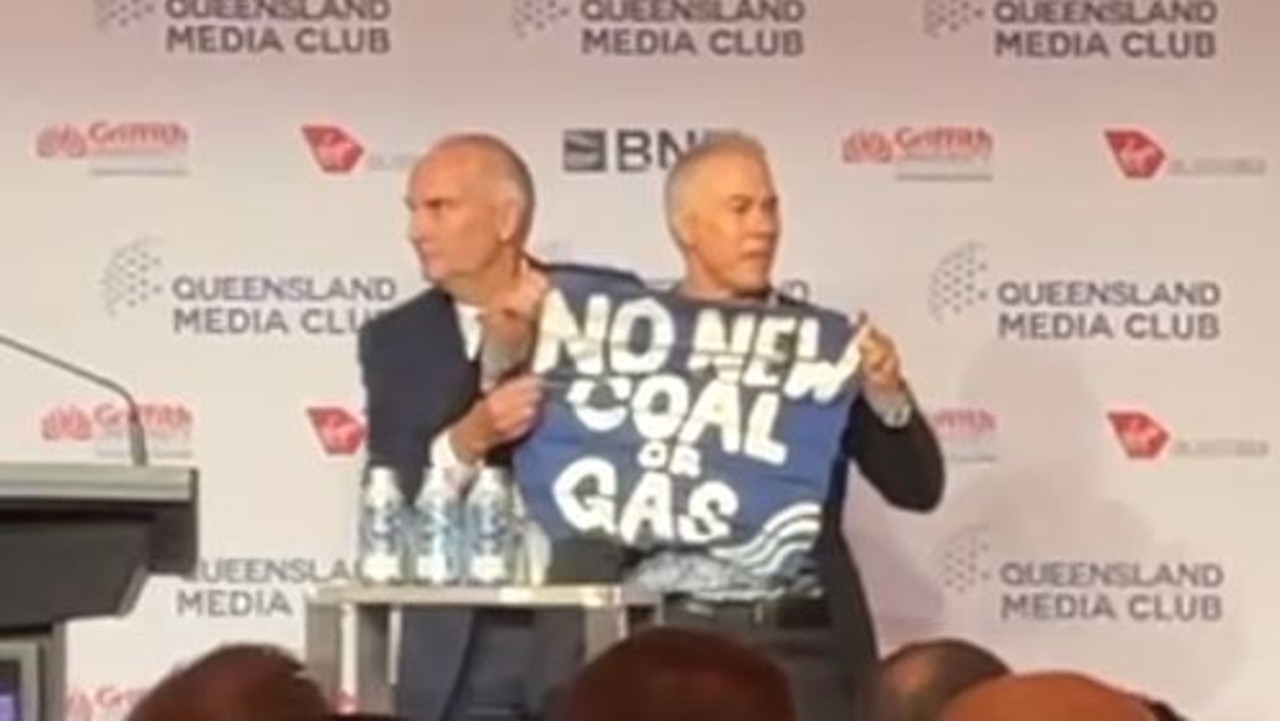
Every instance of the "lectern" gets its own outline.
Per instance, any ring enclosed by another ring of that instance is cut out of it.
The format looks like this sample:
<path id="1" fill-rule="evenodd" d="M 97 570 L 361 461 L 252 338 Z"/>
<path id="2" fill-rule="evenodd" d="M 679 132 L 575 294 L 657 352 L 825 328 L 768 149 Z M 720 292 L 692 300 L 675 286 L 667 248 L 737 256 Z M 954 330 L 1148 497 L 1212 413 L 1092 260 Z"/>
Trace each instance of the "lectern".
<path id="1" fill-rule="evenodd" d="M 66 678 L 65 624 L 73 620 L 126 614 L 131 610 L 148 575 L 186 575 L 195 568 L 197 557 L 198 472 L 193 468 L 37 463 L 0 463 L 0 711 L 11 710 L 18 721 L 63 721 Z"/>

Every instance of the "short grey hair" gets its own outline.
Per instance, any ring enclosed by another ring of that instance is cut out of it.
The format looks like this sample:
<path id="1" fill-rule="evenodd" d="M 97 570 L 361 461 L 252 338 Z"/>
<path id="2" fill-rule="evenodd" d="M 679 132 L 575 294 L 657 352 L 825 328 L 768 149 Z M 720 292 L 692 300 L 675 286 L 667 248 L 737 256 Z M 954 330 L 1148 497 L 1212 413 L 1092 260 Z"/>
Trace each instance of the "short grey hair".
<path id="1" fill-rule="evenodd" d="M 531 227 L 536 201 L 535 189 L 531 171 L 521 155 L 508 143 L 495 135 L 481 132 L 464 132 L 450 135 L 438 142 L 434 148 L 464 147 L 476 150 L 483 154 L 486 160 L 492 163 L 504 192 L 517 204 L 520 214 L 520 226 L 526 234 Z"/>
<path id="2" fill-rule="evenodd" d="M 715 131 L 681 155 L 668 171 L 664 186 L 664 206 L 668 224 L 673 226 L 675 217 L 684 205 L 690 184 L 696 173 L 707 160 L 729 154 L 745 154 L 756 158 L 767 164 L 768 154 L 763 144 L 752 135 L 737 131 Z"/>

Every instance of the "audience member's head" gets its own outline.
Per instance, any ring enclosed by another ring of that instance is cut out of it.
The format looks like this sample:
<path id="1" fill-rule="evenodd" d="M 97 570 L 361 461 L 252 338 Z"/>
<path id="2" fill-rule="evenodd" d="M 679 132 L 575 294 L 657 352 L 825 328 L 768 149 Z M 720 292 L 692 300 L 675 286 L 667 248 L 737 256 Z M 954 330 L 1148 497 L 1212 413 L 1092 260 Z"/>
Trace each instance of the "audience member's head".
<path id="1" fill-rule="evenodd" d="M 1144 704 L 1135 697 L 1082 674 L 1066 672 L 1044 672 L 1021 675 L 1005 676 L 981 683 L 958 697 L 943 712 L 940 721 L 1154 721 L 1154 717 Z"/>
<path id="2" fill-rule="evenodd" d="M 318 686 L 303 674 L 303 665 L 286 652 L 268 645 L 236 644 L 220 648 L 179 669 L 164 679 L 147 694 L 130 713 L 128 721 L 289 721 L 293 719 L 322 718 L 332 712 Z"/>
<path id="3" fill-rule="evenodd" d="M 1008 666 L 992 653 L 971 643 L 956 639 L 942 639 L 903 646 L 883 660 L 875 670 L 865 696 L 865 711 L 862 715 L 868 721 L 937 721 L 947 703 L 963 692 L 983 681 L 1011 673 Z"/>
<path id="4" fill-rule="evenodd" d="M 1188 720 L 1167 703 L 1162 701 L 1143 697 L 1142 700 L 1151 713 L 1154 721 L 1186 721 Z"/>
<path id="5" fill-rule="evenodd" d="M 397 716 L 392 713 L 363 713 L 356 711 L 345 713 L 329 713 L 331 714 L 311 721 L 412 721 L 412 718 L 405 716 Z"/>
<path id="6" fill-rule="evenodd" d="M 795 712 L 787 681 L 781 670 L 765 656 L 725 637 L 693 630 L 663 627 L 640 632 L 607 650 L 582 670 L 568 691 L 557 716 L 563 721 L 794 721 Z"/>

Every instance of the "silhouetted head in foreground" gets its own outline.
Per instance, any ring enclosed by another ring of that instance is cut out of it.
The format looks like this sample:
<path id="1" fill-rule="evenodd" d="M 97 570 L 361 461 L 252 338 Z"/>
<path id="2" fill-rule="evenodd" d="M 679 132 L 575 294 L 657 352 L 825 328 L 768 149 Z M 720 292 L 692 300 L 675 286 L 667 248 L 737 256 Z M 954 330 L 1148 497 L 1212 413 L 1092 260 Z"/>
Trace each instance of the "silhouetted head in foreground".
<path id="1" fill-rule="evenodd" d="M 878 664 L 868 688 L 865 721 L 937 721 L 946 705 L 958 695 L 984 681 L 1009 674 L 1009 667 L 994 654 L 974 644 L 959 639 L 944 639 L 905 645 Z"/>
<path id="2" fill-rule="evenodd" d="M 587 665 L 574 681 L 561 706 L 560 721 L 795 721 L 795 712 L 787 681 L 781 670 L 765 656 L 728 638 L 700 631 L 664 627 L 641 632 L 616 645 Z"/>
<path id="3" fill-rule="evenodd" d="M 997 678 L 980 684 L 961 695 L 947 707 L 940 721 L 1155 721 L 1156 717 L 1140 699 L 1083 674 L 1068 672 L 1043 672 Z"/>
<path id="4" fill-rule="evenodd" d="M 270 645 L 236 644 L 216 649 L 166 677 L 143 698 L 128 716 L 128 721 L 288 721 L 292 719 L 321 718 L 331 711 L 317 684 L 305 676 L 303 664 L 286 652 Z"/>

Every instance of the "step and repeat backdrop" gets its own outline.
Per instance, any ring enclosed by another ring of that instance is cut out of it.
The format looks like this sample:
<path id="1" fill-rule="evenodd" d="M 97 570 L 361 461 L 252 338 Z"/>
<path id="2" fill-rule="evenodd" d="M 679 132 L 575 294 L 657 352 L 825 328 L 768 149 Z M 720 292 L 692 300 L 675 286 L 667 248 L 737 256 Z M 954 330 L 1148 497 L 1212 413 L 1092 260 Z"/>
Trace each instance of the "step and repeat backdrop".
<path id="1" fill-rule="evenodd" d="M 951 486 L 938 512 L 919 516 L 891 509 L 862 482 L 850 500 L 846 525 L 864 567 L 886 651 L 913 639 L 958 634 L 992 646 L 1019 667 L 1078 666 L 1168 699 L 1203 721 L 1270 721 L 1272 676 L 1280 663 L 1280 536 L 1273 517 L 1280 504 L 1280 351 L 1272 315 L 1280 305 L 1280 167 L 1280 6 L 1266 0 L 57 0 L 7 4 L 0 12 L 0 287 L 4 287 L 0 329 L 117 378 L 138 394 L 156 461 L 201 468 L 201 564 L 192 578 L 153 580 L 129 617 L 76 623 L 71 633 L 72 721 L 115 721 L 159 674 L 222 641 L 254 638 L 301 648 L 304 595 L 316 584 L 347 577 L 364 434 L 354 332 L 366 318 L 423 290 L 405 235 L 404 177 L 416 154 L 448 131 L 484 130 L 505 136 L 532 164 L 541 197 L 533 246 L 543 257 L 628 266 L 659 280 L 680 267 L 661 215 L 661 174 L 688 144 L 717 129 L 742 128 L 768 144 L 784 206 L 782 282 L 829 308 L 867 312 L 897 339 L 913 384 L 947 450 Z M 123 409 L 115 397 L 11 353 L 0 353 L 0 457 L 126 463 Z"/>

